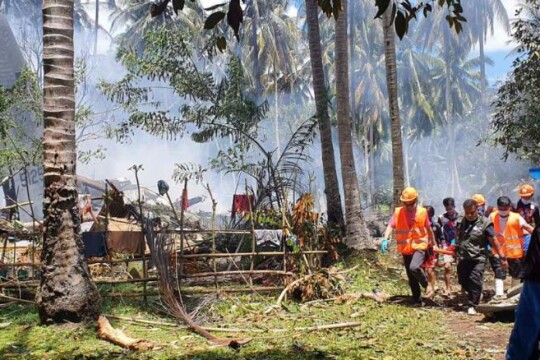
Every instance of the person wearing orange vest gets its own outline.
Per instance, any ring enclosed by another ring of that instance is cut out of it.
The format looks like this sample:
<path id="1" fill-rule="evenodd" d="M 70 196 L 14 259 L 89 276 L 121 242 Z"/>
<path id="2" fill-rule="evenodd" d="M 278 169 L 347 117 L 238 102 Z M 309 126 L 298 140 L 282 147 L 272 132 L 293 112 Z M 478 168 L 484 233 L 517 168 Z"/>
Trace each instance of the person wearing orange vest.
<path id="1" fill-rule="evenodd" d="M 467 313 L 471 315 L 476 315 L 476 307 L 479 303 L 482 292 L 483 282 L 483 276 L 488 253 L 487 246 L 489 243 L 494 248 L 498 257 L 504 254 L 502 247 L 495 239 L 494 227 L 490 220 L 479 214 L 477 202 L 472 199 L 467 199 L 463 204 L 464 215 L 458 219 L 456 229 L 456 240 L 457 270 L 458 280 L 463 289 L 468 295 Z M 507 267 L 508 265 L 504 257 L 501 261 L 501 267 Z"/>
<path id="2" fill-rule="evenodd" d="M 423 306 L 420 285 L 426 289 L 426 297 L 431 297 L 433 294 L 433 287 L 428 283 L 426 275 L 422 267 L 425 259 L 427 248 L 435 244 L 434 237 L 427 211 L 424 207 L 417 206 L 418 194 L 415 188 L 411 187 L 407 187 L 402 192 L 400 199 L 404 206 L 396 208 L 385 232 L 383 240 L 381 244 L 381 251 L 385 252 L 388 247 L 389 237 L 394 230 L 397 243 L 397 249 L 402 255 L 411 290 L 413 297 L 414 306 Z"/>
<path id="3" fill-rule="evenodd" d="M 512 286 L 516 285 L 519 281 L 519 277 L 521 272 L 524 255 L 523 247 L 525 231 L 532 233 L 534 229 L 518 214 L 510 211 L 511 207 L 511 201 L 507 196 L 502 196 L 497 199 L 497 211 L 490 214 L 490 219 L 493 223 L 496 237 L 500 245 L 502 245 L 505 256 L 508 261 L 508 272 L 512 278 Z M 500 279 L 495 279 L 495 296 L 501 296 L 504 294 L 504 282 Z"/>

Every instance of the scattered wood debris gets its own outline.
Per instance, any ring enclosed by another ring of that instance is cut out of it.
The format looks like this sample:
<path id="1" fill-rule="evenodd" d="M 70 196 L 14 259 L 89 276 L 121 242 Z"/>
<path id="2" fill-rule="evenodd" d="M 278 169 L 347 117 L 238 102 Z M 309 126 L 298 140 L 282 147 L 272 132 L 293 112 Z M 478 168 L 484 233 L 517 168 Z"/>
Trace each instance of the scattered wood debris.
<path id="1" fill-rule="evenodd" d="M 98 337 L 120 346 L 131 350 L 140 351 L 145 351 L 155 348 L 155 343 L 142 339 L 135 339 L 130 337 L 123 333 L 123 331 L 113 328 L 105 316 L 101 315 L 98 320 Z"/>

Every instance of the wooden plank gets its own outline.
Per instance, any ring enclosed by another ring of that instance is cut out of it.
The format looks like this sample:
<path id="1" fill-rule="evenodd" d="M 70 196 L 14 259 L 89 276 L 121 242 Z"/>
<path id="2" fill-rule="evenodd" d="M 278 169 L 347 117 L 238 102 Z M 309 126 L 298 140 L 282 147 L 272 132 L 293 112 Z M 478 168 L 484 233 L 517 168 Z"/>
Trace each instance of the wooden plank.
<path id="1" fill-rule="evenodd" d="M 283 256 L 284 252 L 245 252 L 243 253 L 218 253 L 214 254 L 210 253 L 206 254 L 186 254 L 182 256 L 179 256 L 180 258 L 189 259 L 205 258 L 208 257 L 210 258 L 215 257 L 220 258 L 237 257 L 260 256 Z M 303 251 L 297 255 L 304 254 L 325 254 L 329 251 L 323 250 L 315 250 L 311 251 Z M 288 253 L 291 255 L 296 255 L 293 253 Z"/>
<path id="2" fill-rule="evenodd" d="M 238 270 L 236 271 L 230 271 L 210 272 L 196 273 L 190 274 L 186 274 L 181 277 L 186 278 L 196 278 L 200 277 L 221 276 L 229 276 L 246 274 L 250 275 L 259 274 L 269 274 L 282 275 L 291 276 L 295 274 L 291 272 L 285 272 L 281 270 Z"/>

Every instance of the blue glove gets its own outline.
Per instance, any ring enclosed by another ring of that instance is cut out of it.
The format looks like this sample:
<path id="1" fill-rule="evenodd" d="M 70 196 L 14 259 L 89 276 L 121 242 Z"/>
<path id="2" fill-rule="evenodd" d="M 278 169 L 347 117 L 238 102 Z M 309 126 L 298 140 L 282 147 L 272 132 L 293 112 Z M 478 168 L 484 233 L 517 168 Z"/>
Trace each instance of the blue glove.
<path id="1" fill-rule="evenodd" d="M 380 251 L 383 253 L 386 253 L 388 250 L 389 243 L 388 239 L 384 238 L 381 243 L 380 247 Z"/>

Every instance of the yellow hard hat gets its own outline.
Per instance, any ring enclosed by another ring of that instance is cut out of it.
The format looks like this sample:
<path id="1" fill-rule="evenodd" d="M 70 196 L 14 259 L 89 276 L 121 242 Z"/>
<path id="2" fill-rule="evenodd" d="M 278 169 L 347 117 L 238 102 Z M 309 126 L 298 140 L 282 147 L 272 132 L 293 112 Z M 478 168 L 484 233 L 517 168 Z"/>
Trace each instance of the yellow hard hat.
<path id="1" fill-rule="evenodd" d="M 418 194 L 416 189 L 412 187 L 407 187 L 402 191 L 400 199 L 403 202 L 408 202 L 413 201 L 417 199 Z"/>
<path id="2" fill-rule="evenodd" d="M 486 205 L 485 204 L 485 200 L 483 195 L 481 194 L 475 194 L 470 198 L 472 199 L 476 202 L 478 206 Z"/>
<path id="3" fill-rule="evenodd" d="M 519 193 L 520 197 L 528 197 L 533 195 L 534 193 L 534 189 L 531 185 L 527 184 L 524 184 L 519 187 Z"/>

